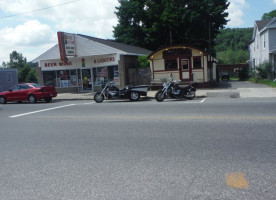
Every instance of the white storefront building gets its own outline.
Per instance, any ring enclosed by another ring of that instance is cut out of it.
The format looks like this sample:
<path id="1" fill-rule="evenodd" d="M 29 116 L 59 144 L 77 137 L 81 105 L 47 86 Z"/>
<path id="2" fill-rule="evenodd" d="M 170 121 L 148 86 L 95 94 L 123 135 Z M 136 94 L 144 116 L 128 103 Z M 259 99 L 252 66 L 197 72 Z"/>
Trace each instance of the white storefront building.
<path id="1" fill-rule="evenodd" d="M 59 92 L 94 90 L 104 84 L 108 81 L 113 80 L 117 86 L 122 88 L 130 82 L 128 74 L 128 69 L 138 67 L 137 57 L 143 55 L 149 55 L 151 51 L 141 48 L 116 42 L 78 34 L 67 34 L 74 38 L 70 41 L 65 38 L 65 48 L 73 48 L 72 55 L 66 56 L 66 59 L 62 58 L 62 48 L 60 44 L 55 45 L 55 46 L 36 58 L 32 62 L 37 64 L 37 68 L 39 83 L 43 85 L 54 85 Z M 74 43 L 74 47 L 67 47 L 66 43 Z"/>

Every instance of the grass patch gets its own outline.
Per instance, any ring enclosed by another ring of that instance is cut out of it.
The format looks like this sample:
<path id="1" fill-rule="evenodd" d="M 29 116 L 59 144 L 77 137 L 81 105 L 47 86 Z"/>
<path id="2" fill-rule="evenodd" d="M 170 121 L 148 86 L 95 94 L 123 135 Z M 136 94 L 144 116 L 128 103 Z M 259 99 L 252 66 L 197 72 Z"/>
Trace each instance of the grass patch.
<path id="1" fill-rule="evenodd" d="M 250 82 L 259 83 L 271 86 L 272 87 L 276 87 L 276 81 L 274 81 L 266 79 L 254 78 L 250 78 L 249 80 Z"/>

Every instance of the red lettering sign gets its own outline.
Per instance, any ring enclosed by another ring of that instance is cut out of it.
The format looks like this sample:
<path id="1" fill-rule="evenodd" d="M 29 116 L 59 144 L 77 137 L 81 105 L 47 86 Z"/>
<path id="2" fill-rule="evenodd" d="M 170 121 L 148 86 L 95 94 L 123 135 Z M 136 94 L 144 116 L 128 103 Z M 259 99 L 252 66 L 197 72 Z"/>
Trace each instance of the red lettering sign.
<path id="1" fill-rule="evenodd" d="M 46 67 L 50 67 L 65 66 L 71 66 L 72 64 L 72 63 L 70 60 L 69 62 L 65 62 L 53 63 L 44 63 L 44 66 Z"/>
<path id="2" fill-rule="evenodd" d="M 108 58 L 94 59 L 94 63 L 100 63 L 113 62 L 115 61 L 115 57 L 110 57 Z"/>

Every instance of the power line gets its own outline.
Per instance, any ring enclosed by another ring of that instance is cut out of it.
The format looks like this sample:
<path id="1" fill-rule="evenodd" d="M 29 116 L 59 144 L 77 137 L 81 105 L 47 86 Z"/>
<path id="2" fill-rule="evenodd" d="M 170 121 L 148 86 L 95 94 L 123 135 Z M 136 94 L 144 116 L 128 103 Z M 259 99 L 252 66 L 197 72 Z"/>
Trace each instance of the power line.
<path id="1" fill-rule="evenodd" d="M 77 0 L 73 1 L 61 4 L 56 5 L 43 8 L 30 11 L 16 14 L 2 17 L 0 17 L 0 20 L 6 18 L 8 18 L 21 15 L 27 14 L 40 11 L 43 10 L 44 10 L 60 6 L 73 3 L 78 1 L 82 1 L 80 0 Z"/>

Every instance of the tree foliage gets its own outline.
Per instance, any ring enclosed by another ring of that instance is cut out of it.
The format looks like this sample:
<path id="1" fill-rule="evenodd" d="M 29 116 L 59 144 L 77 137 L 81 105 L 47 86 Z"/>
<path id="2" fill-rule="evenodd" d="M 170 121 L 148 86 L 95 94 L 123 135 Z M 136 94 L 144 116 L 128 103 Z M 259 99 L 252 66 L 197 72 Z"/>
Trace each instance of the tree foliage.
<path id="1" fill-rule="evenodd" d="M 271 19 L 274 17 L 276 17 L 276 9 L 268 13 L 264 13 L 262 17 L 262 20 L 266 20 Z"/>
<path id="2" fill-rule="evenodd" d="M 245 63 L 249 58 L 248 45 L 252 37 L 253 32 L 253 28 L 236 28 L 232 29 L 229 28 L 225 29 L 221 29 L 215 40 L 215 44 L 216 58 L 219 62 L 219 64 L 234 64 Z"/>
<path id="3" fill-rule="evenodd" d="M 10 61 L 6 63 L 4 62 L 2 63 L 2 67 L 5 68 L 11 68 L 18 69 L 18 80 L 20 83 L 25 82 L 37 82 L 37 77 L 35 69 L 28 63 L 27 64 L 27 59 L 20 53 L 16 52 L 18 51 L 12 51 L 14 52 L 10 53 Z"/>
<path id="4" fill-rule="evenodd" d="M 217 34 L 219 29 L 223 27 L 227 22 L 226 18 L 229 14 L 225 12 L 229 5 L 227 0 L 163 0 L 119 0 L 120 6 L 115 8 L 118 10 L 115 12 L 120 23 L 114 28 L 114 36 L 117 41 L 128 44 L 140 46 L 151 50 L 155 50 L 163 46 L 178 44 L 185 44 L 197 47 L 203 49 L 207 49 L 209 45 L 209 28 L 211 35 L 211 41 L 213 45 L 213 40 Z"/>

